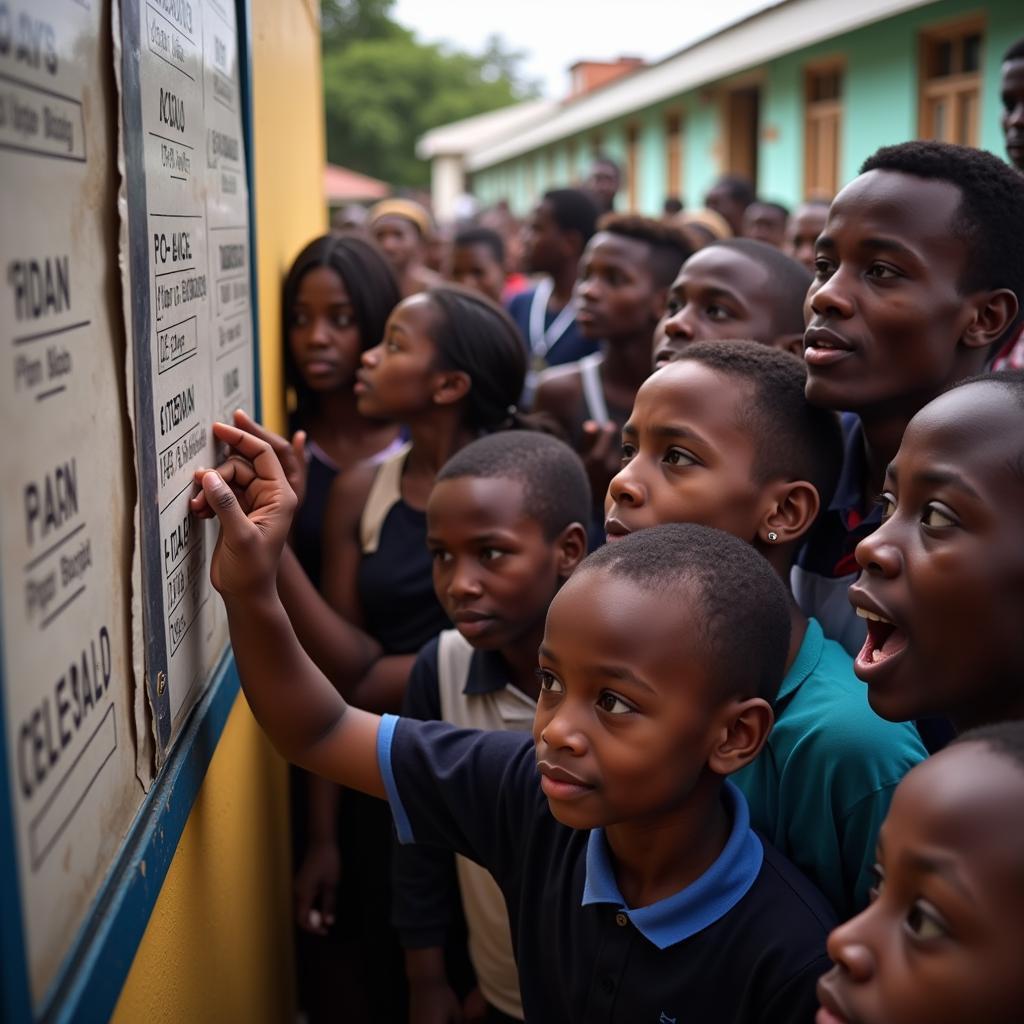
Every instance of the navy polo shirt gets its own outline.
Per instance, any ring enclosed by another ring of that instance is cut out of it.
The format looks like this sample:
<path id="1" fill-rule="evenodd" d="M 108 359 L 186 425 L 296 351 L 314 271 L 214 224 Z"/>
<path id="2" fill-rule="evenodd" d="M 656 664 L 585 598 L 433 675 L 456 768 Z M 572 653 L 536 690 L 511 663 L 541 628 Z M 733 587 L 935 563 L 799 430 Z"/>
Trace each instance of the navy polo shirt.
<path id="1" fill-rule="evenodd" d="M 823 944 L 835 918 L 823 897 L 794 867 L 750 830 L 746 802 L 730 783 L 723 792 L 732 818 L 731 834 L 720 857 L 701 877 L 681 891 L 645 908 L 629 909 L 619 892 L 603 831 L 580 832 L 560 824 L 552 816 L 540 786 L 531 736 L 463 730 L 438 722 L 418 722 L 385 715 L 379 730 L 378 757 L 399 839 L 450 848 L 489 868 L 504 893 L 510 916 L 526 1019 L 532 1022 L 728 1024 L 795 1024 L 812 1021 L 817 1007 L 815 981 L 829 965 Z"/>
<path id="2" fill-rule="evenodd" d="M 866 477 L 866 460 L 862 426 L 856 414 L 844 413 L 841 418 L 844 441 L 843 463 L 834 495 L 827 510 L 820 516 L 797 555 L 791 574 L 791 585 L 795 599 L 803 612 L 819 621 L 827 637 L 840 643 L 853 658 L 860 652 L 867 633 L 865 621 L 857 616 L 848 599 L 848 587 L 857 580 L 860 570 L 853 553 L 860 542 L 881 524 L 882 508 L 864 495 L 863 482 Z"/>
<path id="3" fill-rule="evenodd" d="M 576 361 L 599 350 L 597 342 L 583 338 L 574 319 L 562 335 L 551 347 L 546 354 L 545 362 L 549 367 Z M 507 310 L 519 329 L 529 356 L 530 352 L 530 314 L 535 288 L 531 288 L 511 298 L 507 305 Z M 545 313 L 544 325 L 545 329 L 549 328 L 556 318 L 557 314 L 548 309 Z"/>

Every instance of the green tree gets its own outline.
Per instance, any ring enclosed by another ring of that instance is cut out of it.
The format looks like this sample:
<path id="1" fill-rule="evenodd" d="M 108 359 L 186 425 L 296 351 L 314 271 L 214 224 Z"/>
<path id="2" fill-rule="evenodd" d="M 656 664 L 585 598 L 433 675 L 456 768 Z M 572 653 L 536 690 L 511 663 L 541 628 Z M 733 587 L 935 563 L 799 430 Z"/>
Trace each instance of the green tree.
<path id="1" fill-rule="evenodd" d="M 389 19 L 393 0 L 325 0 L 323 7 L 324 56 L 323 63 L 328 159 L 400 186 L 423 186 L 429 181 L 429 167 L 415 156 L 416 139 L 433 127 L 518 102 L 537 94 L 537 86 L 523 78 L 518 69 L 524 55 L 507 49 L 499 37 L 491 36 L 482 55 L 473 55 L 434 44 L 420 43 L 410 31 Z"/>

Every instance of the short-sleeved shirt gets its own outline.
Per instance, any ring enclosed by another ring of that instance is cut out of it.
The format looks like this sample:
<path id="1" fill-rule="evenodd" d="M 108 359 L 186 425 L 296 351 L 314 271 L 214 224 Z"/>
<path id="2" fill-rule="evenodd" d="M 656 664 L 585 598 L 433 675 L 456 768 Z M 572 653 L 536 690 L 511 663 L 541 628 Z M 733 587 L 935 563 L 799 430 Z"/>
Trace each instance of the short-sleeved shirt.
<path id="1" fill-rule="evenodd" d="M 811 618 L 798 654 L 782 683 L 775 703 L 776 721 L 765 746 L 755 761 L 732 777 L 749 802 L 752 824 L 815 882 L 844 920 L 867 905 L 876 855 L 877 833 L 888 811 L 894 789 L 907 772 L 928 755 L 913 723 L 890 723 L 878 717 L 869 707 L 866 687 L 853 673 L 851 657 L 838 644 L 825 638 L 820 625 Z"/>
<path id="2" fill-rule="evenodd" d="M 546 353 L 545 361 L 548 366 L 554 366 L 576 361 L 585 356 L 597 352 L 598 344 L 583 337 L 580 333 L 575 321 L 572 320 L 565 331 Z M 520 331 L 528 352 L 530 352 L 530 310 L 536 288 L 530 288 L 512 297 L 506 308 Z M 557 317 L 557 313 L 548 308 L 545 312 L 544 325 L 547 330 Z"/>
<path id="3" fill-rule="evenodd" d="M 680 892 L 642 908 L 628 908 L 619 891 L 604 830 L 575 831 L 554 820 L 540 787 L 532 738 L 512 733 L 490 733 L 384 716 L 378 736 L 378 757 L 399 839 L 451 848 L 488 868 L 502 889 L 509 912 L 526 1019 L 535 1022 L 577 1022 L 591 1024 L 679 1021 L 688 1024 L 811 1024 L 817 1007 L 815 980 L 829 966 L 823 943 L 835 918 L 823 897 L 794 867 L 750 829 L 746 803 L 739 790 L 727 783 L 723 795 L 732 823 L 729 839 L 714 865 Z"/>

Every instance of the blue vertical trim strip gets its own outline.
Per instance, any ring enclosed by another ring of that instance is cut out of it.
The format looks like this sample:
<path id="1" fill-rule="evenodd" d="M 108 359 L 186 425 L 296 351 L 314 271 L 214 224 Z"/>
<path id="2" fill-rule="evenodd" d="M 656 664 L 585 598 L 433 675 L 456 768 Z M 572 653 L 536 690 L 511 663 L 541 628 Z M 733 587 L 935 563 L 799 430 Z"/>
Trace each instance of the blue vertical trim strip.
<path id="1" fill-rule="evenodd" d="M 5 705 L 4 696 L 6 692 L 4 661 L 0 656 L 0 905 L 3 909 L 0 913 L 0 1006 L 2 1021 L 17 1024 L 31 1020 L 32 1012 L 18 867 L 14 812 L 11 796 L 14 779 L 9 770 Z M 3 621 L 2 606 L 0 602 L 0 625 Z"/>
<path id="2" fill-rule="evenodd" d="M 253 80 L 251 20 L 251 0 L 236 0 L 235 5 L 240 87 L 240 102 L 248 183 L 249 267 L 251 319 L 253 347 L 253 377 L 254 407 L 251 414 L 258 420 L 262 419 L 262 393 L 260 371 L 260 327 L 258 301 L 258 287 L 254 156 L 253 139 L 253 101 L 252 86 Z"/>

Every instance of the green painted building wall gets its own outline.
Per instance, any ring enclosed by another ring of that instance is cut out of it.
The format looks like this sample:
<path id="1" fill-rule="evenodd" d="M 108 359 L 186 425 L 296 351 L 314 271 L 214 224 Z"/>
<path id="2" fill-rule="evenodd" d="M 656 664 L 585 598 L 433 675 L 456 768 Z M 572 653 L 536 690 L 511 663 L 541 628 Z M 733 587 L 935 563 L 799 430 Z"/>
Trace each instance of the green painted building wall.
<path id="1" fill-rule="evenodd" d="M 753 78 L 760 84 L 760 136 L 758 146 L 758 191 L 761 196 L 792 206 L 804 197 L 804 75 L 809 64 L 836 57 L 844 62 L 842 126 L 839 159 L 841 183 L 854 177 L 861 162 L 878 147 L 917 136 L 919 93 L 919 50 L 921 33 L 962 18 L 980 15 L 984 21 L 979 145 L 1003 156 L 999 95 L 1000 55 L 1024 33 L 1024 0 L 995 0 L 982 4 L 968 0 L 940 1 L 787 55 L 765 65 L 743 70 L 743 83 Z M 598 136 L 601 150 L 626 165 L 628 124 L 637 126 L 636 211 L 657 215 L 667 194 L 680 191 L 667 183 L 666 112 L 677 109 L 683 115 L 682 197 L 688 208 L 700 207 L 706 190 L 721 171 L 725 147 L 722 95 L 732 82 L 723 78 L 649 108 L 639 109 L 627 119 L 600 126 L 541 150 L 473 174 L 475 194 L 487 205 L 506 197 L 515 213 L 525 214 L 545 189 L 565 186 L 583 180 Z M 619 207 L 627 208 L 628 188 L 625 184 L 619 196 Z"/>

